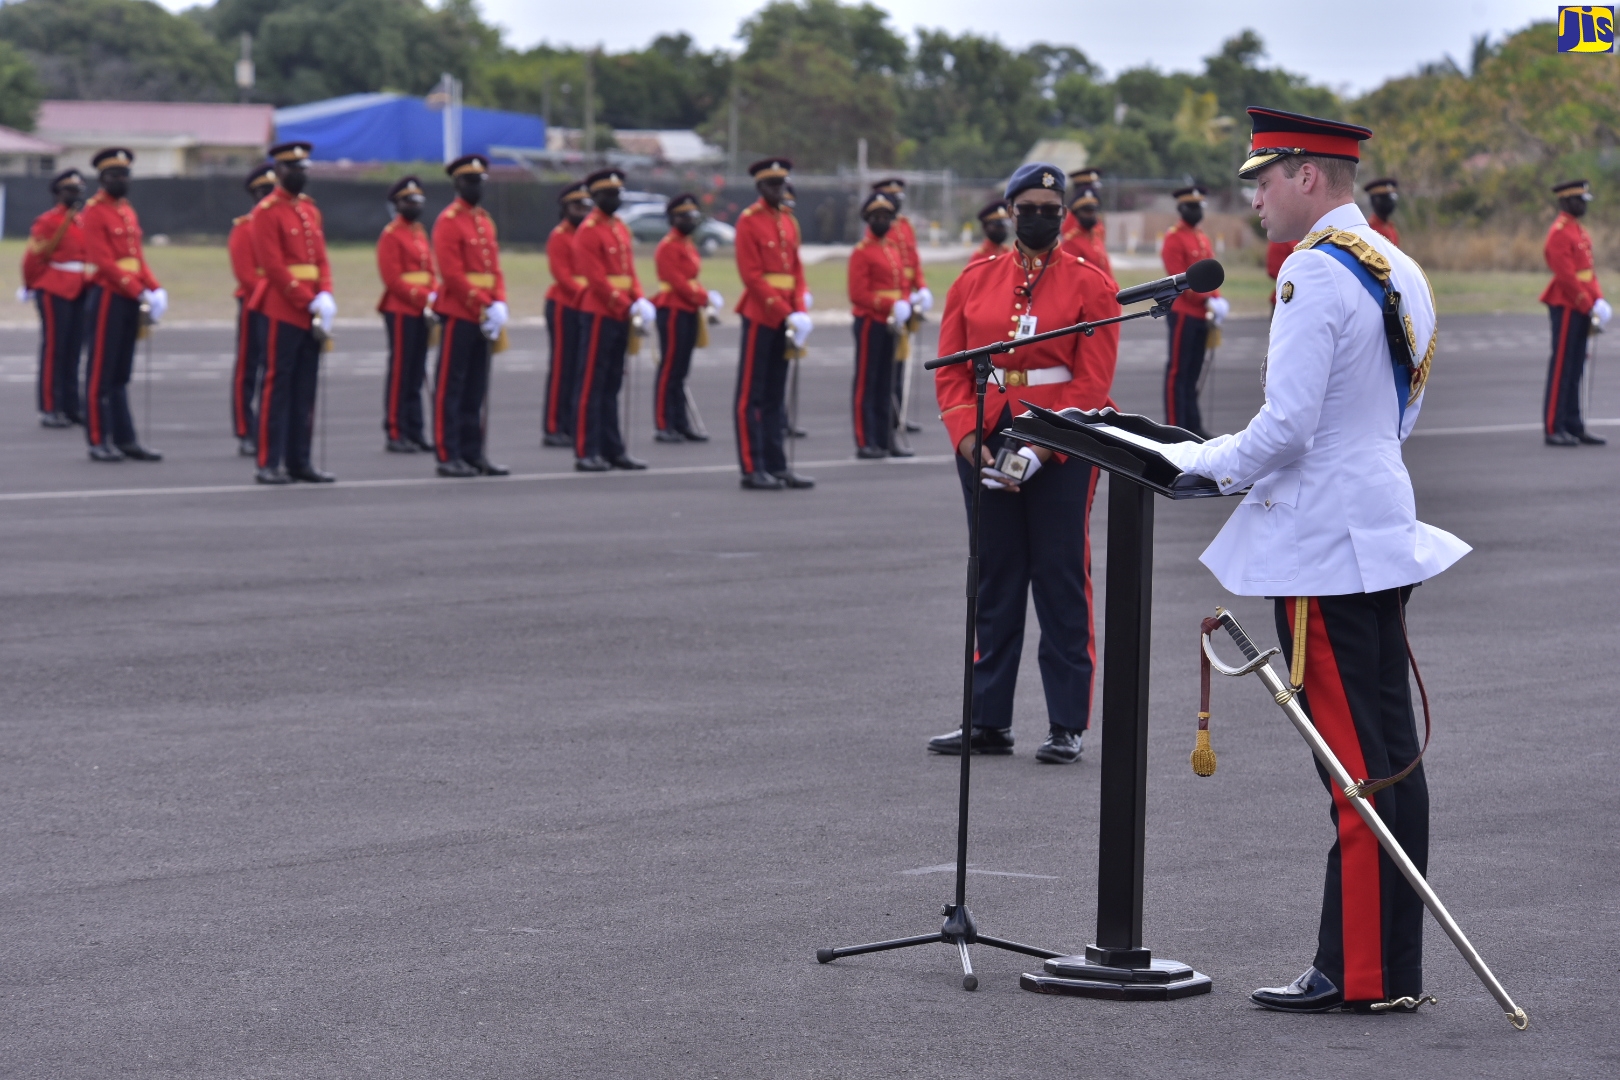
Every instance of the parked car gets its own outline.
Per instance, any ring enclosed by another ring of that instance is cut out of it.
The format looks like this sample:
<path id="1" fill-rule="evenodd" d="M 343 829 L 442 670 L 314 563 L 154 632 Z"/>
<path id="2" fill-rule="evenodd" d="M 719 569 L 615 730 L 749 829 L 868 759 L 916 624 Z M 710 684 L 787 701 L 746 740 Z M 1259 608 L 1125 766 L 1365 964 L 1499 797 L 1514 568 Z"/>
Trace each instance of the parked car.
<path id="1" fill-rule="evenodd" d="M 667 200 L 663 196 L 626 192 L 625 201 L 617 214 L 625 222 L 636 241 L 655 243 L 670 231 L 665 211 Z M 692 237 L 703 255 L 711 255 L 720 248 L 734 243 L 735 229 L 729 224 L 705 218 Z"/>

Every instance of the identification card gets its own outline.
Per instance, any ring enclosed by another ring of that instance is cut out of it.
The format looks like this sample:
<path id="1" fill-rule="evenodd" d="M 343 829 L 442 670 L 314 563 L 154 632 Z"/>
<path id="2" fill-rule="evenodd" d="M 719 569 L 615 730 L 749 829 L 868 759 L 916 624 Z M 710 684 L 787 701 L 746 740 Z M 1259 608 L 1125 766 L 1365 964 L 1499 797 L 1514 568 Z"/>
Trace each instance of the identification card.
<path id="1" fill-rule="evenodd" d="M 1016 482 L 1022 481 L 1029 467 L 1029 459 L 1017 450 L 1008 448 L 1003 448 L 998 452 L 995 465 L 996 470 L 1009 477 Z"/>
<path id="2" fill-rule="evenodd" d="M 1015 339 L 1023 339 L 1036 335 L 1038 318 L 1031 314 L 1019 317 Z"/>

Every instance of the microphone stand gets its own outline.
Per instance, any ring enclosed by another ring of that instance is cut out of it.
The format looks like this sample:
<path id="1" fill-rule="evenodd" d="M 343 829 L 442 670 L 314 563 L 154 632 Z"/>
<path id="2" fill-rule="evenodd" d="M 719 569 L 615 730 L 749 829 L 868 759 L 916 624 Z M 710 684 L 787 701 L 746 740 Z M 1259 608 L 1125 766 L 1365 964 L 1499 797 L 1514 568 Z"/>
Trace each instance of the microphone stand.
<path id="1" fill-rule="evenodd" d="M 941 942 L 956 945 L 963 970 L 962 985 L 965 990 L 976 990 L 979 981 L 973 971 L 968 946 L 975 943 L 1045 959 L 1057 959 L 1066 954 L 981 934 L 966 904 L 966 890 L 974 670 L 978 604 L 980 525 L 983 485 L 977 479 L 982 463 L 986 391 L 993 369 L 992 357 L 1041 341 L 1076 334 L 1092 335 L 1097 328 L 1145 317 L 1163 317 L 1181 290 L 1173 286 L 1152 297 L 1153 308 L 1092 322 L 1083 322 L 1040 334 L 998 342 L 936 358 L 922 365 L 927 371 L 970 361 L 973 365 L 975 389 L 975 419 L 968 569 L 966 587 L 966 625 L 963 658 L 963 692 L 954 903 L 943 906 L 944 924 L 939 932 L 845 947 L 817 949 L 816 958 L 822 965 L 843 957 Z M 1004 395 L 1006 388 L 998 383 L 998 390 Z"/>

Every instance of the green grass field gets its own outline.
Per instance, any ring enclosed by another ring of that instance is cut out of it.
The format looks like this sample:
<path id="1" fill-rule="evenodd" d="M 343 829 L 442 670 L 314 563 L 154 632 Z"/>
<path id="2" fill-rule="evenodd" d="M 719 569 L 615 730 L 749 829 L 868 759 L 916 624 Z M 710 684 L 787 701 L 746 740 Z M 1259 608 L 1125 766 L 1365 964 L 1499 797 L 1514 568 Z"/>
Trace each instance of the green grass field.
<path id="1" fill-rule="evenodd" d="M 233 284 L 224 246 L 167 245 L 148 249 L 148 259 L 171 297 L 171 320 L 226 319 L 234 317 Z M 1546 282 L 1546 274 L 1508 271 L 1468 272 L 1443 271 L 1430 274 L 1441 314 L 1540 313 L 1537 298 Z M 343 317 L 358 317 L 374 309 L 381 292 L 370 245 L 345 244 L 331 248 L 335 292 Z M 515 250 L 502 256 L 513 316 L 537 316 L 543 313 L 544 295 L 550 281 L 543 253 Z M 1259 267 L 1233 259 L 1223 292 L 1232 302 L 1235 315 L 1266 315 L 1271 282 Z M 819 309 L 847 309 L 844 261 L 829 260 L 807 268 L 807 282 Z M 734 302 L 741 288 L 729 254 L 706 261 L 704 281 Z M 940 302 L 962 266 L 956 263 L 930 263 L 924 268 L 932 290 Z M 23 243 L 18 240 L 0 241 L 0 264 L 20 268 Z M 1120 271 L 1120 285 L 1131 285 L 1160 275 L 1151 269 Z M 644 284 L 653 279 L 651 253 L 638 257 L 638 270 Z M 20 283 L 19 270 L 13 269 L 12 290 Z M 27 318 L 20 306 L 14 317 Z"/>

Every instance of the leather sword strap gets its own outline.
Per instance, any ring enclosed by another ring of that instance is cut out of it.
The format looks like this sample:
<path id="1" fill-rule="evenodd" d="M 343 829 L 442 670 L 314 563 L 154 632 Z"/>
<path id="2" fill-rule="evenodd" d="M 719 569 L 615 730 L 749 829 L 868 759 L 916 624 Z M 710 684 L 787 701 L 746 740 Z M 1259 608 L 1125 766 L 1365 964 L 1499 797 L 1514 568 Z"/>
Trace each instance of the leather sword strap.
<path id="1" fill-rule="evenodd" d="M 1425 721 L 1425 738 L 1419 753 L 1405 768 L 1393 776 L 1378 780 L 1365 780 L 1356 786 L 1361 797 L 1366 798 L 1403 780 L 1412 773 L 1421 762 L 1427 750 L 1432 732 L 1432 725 L 1429 702 L 1426 691 L 1410 642 L 1406 625 L 1404 603 L 1400 615 L 1404 643 L 1409 663 L 1419 690 Z"/>

